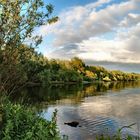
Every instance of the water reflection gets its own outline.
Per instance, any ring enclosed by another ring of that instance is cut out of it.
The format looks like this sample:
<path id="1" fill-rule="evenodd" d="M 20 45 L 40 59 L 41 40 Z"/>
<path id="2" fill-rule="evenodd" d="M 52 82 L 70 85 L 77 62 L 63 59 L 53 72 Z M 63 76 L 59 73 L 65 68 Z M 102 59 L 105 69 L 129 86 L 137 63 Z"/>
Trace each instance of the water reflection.
<path id="1" fill-rule="evenodd" d="M 140 133 L 140 82 L 109 82 L 105 83 L 101 82 L 99 83 L 95 82 L 97 83 L 82 85 L 54 85 L 43 87 L 37 87 L 24 89 L 21 93 L 27 103 L 26 99 L 30 99 L 29 102 L 34 104 L 38 106 L 39 110 L 43 110 L 43 117 L 47 119 L 51 118 L 52 112 L 53 114 L 54 109 L 58 109 L 57 121 L 60 131 L 62 135 L 68 135 L 70 140 L 94 140 L 96 135 L 104 134 L 108 135 L 113 135 L 120 127 L 134 123 L 138 124 L 134 126 L 133 125 L 133 129 L 124 129 L 123 132 L 124 133 L 128 132 L 134 135 Z M 64 122 L 70 122 L 73 121 L 78 121 L 82 127 L 73 128 L 64 124 Z M 17 98 L 21 97 L 21 95 L 18 96 L 16 95 Z"/>
<path id="2" fill-rule="evenodd" d="M 18 100 L 22 100 L 24 99 L 27 104 L 27 102 L 32 103 L 38 103 L 42 102 L 47 104 L 51 102 L 52 103 L 56 103 L 57 100 L 58 102 L 63 99 L 64 99 L 64 102 L 69 103 L 67 102 L 73 102 L 78 103 L 76 102 L 81 102 L 84 97 L 94 96 L 98 96 L 104 94 L 106 94 L 106 91 L 110 90 L 111 91 L 119 91 L 126 88 L 135 88 L 140 86 L 140 82 L 136 81 L 138 82 L 97 82 L 90 84 L 77 84 L 65 85 L 61 84 L 57 85 L 53 85 L 42 87 L 29 87 L 25 89 L 23 89 L 21 93 L 14 96 L 13 95 L 13 99 Z M 23 99 L 20 99 L 21 98 Z M 71 98 L 71 101 L 70 100 Z"/>

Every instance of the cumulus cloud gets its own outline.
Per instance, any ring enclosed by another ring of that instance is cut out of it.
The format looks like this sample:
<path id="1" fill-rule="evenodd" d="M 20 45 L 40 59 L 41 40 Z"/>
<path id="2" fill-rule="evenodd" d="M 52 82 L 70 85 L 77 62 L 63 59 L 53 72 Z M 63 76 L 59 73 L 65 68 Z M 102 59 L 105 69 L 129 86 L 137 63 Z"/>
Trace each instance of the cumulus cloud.
<path id="1" fill-rule="evenodd" d="M 96 2 L 90 3 L 86 5 L 82 6 L 77 6 L 68 8 L 64 10 L 60 13 L 59 18 L 60 16 L 60 21 L 56 24 L 50 27 L 46 26 L 42 26 L 38 31 L 38 34 L 42 34 L 42 35 L 46 36 L 46 32 L 49 31 L 49 34 L 52 34 L 54 39 L 53 40 L 52 45 L 54 49 L 51 53 L 47 54 L 49 57 L 62 58 L 70 58 L 74 56 L 79 56 L 85 60 L 98 61 L 112 62 L 116 63 L 118 62 L 125 63 L 134 63 L 140 64 L 140 11 L 139 13 L 140 5 L 140 0 L 133 0 L 123 1 L 119 3 L 113 3 L 113 0 L 99 0 Z"/>
<path id="2" fill-rule="evenodd" d="M 47 55 L 49 58 L 58 58 L 67 59 L 78 55 L 80 47 L 79 49 L 79 45 L 75 44 L 70 44 L 66 46 L 62 46 L 57 48 L 51 53 Z"/>
<path id="3" fill-rule="evenodd" d="M 88 39 L 91 37 L 103 34 L 104 33 L 112 31 L 119 26 L 119 24 L 123 17 L 127 16 L 129 13 L 134 11 L 140 8 L 135 1 L 127 1 L 129 2 L 124 2 L 120 4 L 116 4 L 110 5 L 103 9 L 101 9 L 98 11 L 96 11 L 95 6 L 97 4 L 92 3 L 85 6 L 82 6 L 72 7 L 60 14 L 60 22 L 54 30 L 55 39 L 53 43 L 54 46 L 60 46 L 65 45 L 71 43 L 78 43 L 82 41 L 83 40 Z"/>
<path id="4" fill-rule="evenodd" d="M 136 24 L 140 22 L 140 15 L 138 14 L 130 13 L 124 18 L 125 19 L 121 21 L 120 25 L 123 26 L 128 27 Z"/>
<path id="5" fill-rule="evenodd" d="M 98 0 L 97 2 L 88 4 L 87 3 L 86 8 L 93 8 L 100 7 L 104 4 L 111 2 L 113 0 Z"/>

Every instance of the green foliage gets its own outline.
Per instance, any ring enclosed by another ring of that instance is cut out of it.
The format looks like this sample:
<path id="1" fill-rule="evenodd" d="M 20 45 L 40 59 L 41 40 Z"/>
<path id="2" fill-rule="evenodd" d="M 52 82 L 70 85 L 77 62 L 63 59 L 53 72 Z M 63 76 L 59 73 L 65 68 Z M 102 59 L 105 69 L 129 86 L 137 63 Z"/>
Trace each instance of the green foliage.
<path id="1" fill-rule="evenodd" d="M 82 80 L 91 82 L 96 80 L 107 81 L 105 82 L 114 81 L 133 81 L 138 79 L 138 74 L 132 73 L 126 73 L 119 71 L 107 71 L 105 68 L 97 66 L 86 66 L 84 62 L 79 58 L 74 58 L 69 61 L 64 60 L 66 61 L 57 60 L 53 59 L 49 61 L 47 58 L 37 52 L 32 48 L 27 47 L 29 46 L 21 45 L 17 51 L 18 57 L 18 62 L 16 63 L 19 63 L 23 69 L 26 76 L 28 82 L 37 83 L 41 83 L 45 84 L 43 85 L 48 84 L 55 81 L 56 82 L 82 82 Z"/>
<path id="2" fill-rule="evenodd" d="M 1 10 L 0 19 L 0 29 L 1 33 L 0 42 L 0 48 L 7 48 L 11 47 L 12 48 L 19 47 L 27 38 L 31 38 L 33 42 L 32 41 L 32 45 L 36 46 L 40 44 L 42 40 L 41 36 L 35 35 L 37 36 L 32 36 L 32 32 L 33 32 L 35 27 L 38 27 L 45 24 L 49 23 L 49 24 L 57 21 L 58 19 L 58 17 L 52 17 L 51 15 L 53 11 L 54 7 L 50 4 L 46 5 L 43 0 L 9 0 L 11 1 L 0 0 L 0 6 Z"/>
<path id="3" fill-rule="evenodd" d="M 8 93 L 11 93 L 15 91 L 19 87 L 25 83 L 41 83 L 44 85 L 57 82 L 78 82 L 87 81 L 91 82 L 97 80 L 108 82 L 111 81 L 131 81 L 138 80 L 139 75 L 134 73 L 126 73 L 119 71 L 107 71 L 105 68 L 97 66 L 86 66 L 84 62 L 79 58 L 74 58 L 69 61 L 64 60 L 66 61 L 57 60 L 53 59 L 49 61 L 48 59 L 41 54 L 36 52 L 34 48 L 28 46 L 22 45 L 12 53 L 12 57 L 9 58 L 6 54 L 7 50 L 5 51 L 1 51 L 2 56 L 1 54 L 2 63 L 0 66 L 2 67 L 0 72 L 1 76 L 1 80 L 3 87 L 3 89 L 6 89 Z M 16 59 L 13 58 L 14 55 Z M 7 63 L 7 59 L 8 57 L 8 61 Z M 9 62 L 10 59 L 10 64 Z"/>
<path id="4" fill-rule="evenodd" d="M 46 5 L 44 4 L 43 0 L 20 0 L 10 1 L 6 2 L 5 0 L 0 0 L 0 6 L 1 10 L 0 17 L 0 29 L 1 33 L 0 40 L 0 83 L 1 81 L 0 88 L 0 92 L 12 93 L 19 89 L 19 88 L 27 83 L 38 83 L 47 84 L 53 82 L 82 82 L 82 80 L 89 81 L 91 82 L 95 80 L 108 81 L 126 81 L 137 80 L 139 76 L 133 73 L 124 73 L 120 71 L 107 71 L 105 68 L 97 66 L 86 66 L 83 60 L 77 57 L 72 58 L 70 61 L 62 61 L 53 59 L 49 61 L 43 55 L 36 52 L 34 47 L 38 46 L 42 40 L 41 36 L 33 36 L 34 27 L 38 27 L 47 23 L 57 22 L 58 17 L 52 17 L 51 15 L 53 11 L 54 7 L 50 4 Z M 22 43 L 28 40 L 27 38 L 31 40 L 28 47 Z"/>
<path id="5" fill-rule="evenodd" d="M 65 69 L 66 70 L 63 70 L 59 71 L 60 76 L 62 81 L 67 82 L 82 82 L 82 77 L 77 71 Z"/>
<path id="6" fill-rule="evenodd" d="M 11 62 L 11 64 L 5 63 L 4 64 L 4 68 L 3 66 L 2 69 L 0 66 L 1 71 L 0 69 L 0 92 L 3 92 L 11 94 L 15 91 L 20 87 L 25 84 L 25 83 L 27 80 L 27 76 L 25 72 L 22 68 L 22 65 L 20 64 L 16 64 Z M 1 65 L 2 67 L 3 65 Z"/>
<path id="7" fill-rule="evenodd" d="M 60 67 L 59 62 L 58 64 L 57 60 L 53 59 L 51 60 L 50 61 L 50 65 L 51 69 L 50 67 L 52 73 L 55 73 L 59 71 Z"/>
<path id="8" fill-rule="evenodd" d="M 0 136 L 2 140 L 31 140 L 29 139 L 38 140 L 60 140 L 59 135 L 57 128 L 56 121 L 56 112 L 55 111 L 51 121 L 48 121 L 44 119 L 37 114 L 29 107 L 24 106 L 19 104 L 12 104 L 12 103 L 8 101 L 2 105 L 2 120 L 1 124 L 2 126 L 0 132 Z"/>
<path id="9" fill-rule="evenodd" d="M 98 79 L 97 74 L 89 70 L 85 70 L 83 79 L 86 81 L 90 81 L 97 80 Z"/>
<path id="10" fill-rule="evenodd" d="M 49 84 L 51 80 L 51 75 L 50 70 L 46 70 L 45 68 L 45 70 L 39 73 L 38 75 L 40 79 L 40 80 L 43 84 L 44 85 Z"/>
<path id="11" fill-rule="evenodd" d="M 36 28 L 42 25 L 49 24 L 56 22 L 59 18 L 56 16 L 51 16 L 54 8 L 51 4 L 45 4 L 43 0 L 0 0 L 0 71 L 0 92 L 12 93 L 16 91 L 22 86 L 31 81 L 34 82 L 39 82 L 38 72 L 39 73 L 43 70 L 45 60 L 40 60 L 45 58 L 43 56 L 39 54 L 34 51 L 34 48 L 39 45 L 42 41 L 42 37 L 35 34 L 33 34 L 35 28 Z M 24 43 L 28 43 L 29 47 L 23 45 L 23 41 Z"/>
<path id="12" fill-rule="evenodd" d="M 76 57 L 75 57 L 71 59 L 70 64 L 73 70 L 75 70 L 79 72 L 80 73 L 82 73 L 84 70 L 85 64 L 80 58 Z"/>
<path id="13" fill-rule="evenodd" d="M 106 82 L 111 81 L 134 81 L 139 79 L 139 74 L 131 73 L 127 73 L 120 71 L 109 71 L 102 67 L 98 66 L 86 66 L 86 69 L 96 74 L 97 75 L 97 79 L 103 81 L 108 81 Z"/>
<path id="14" fill-rule="evenodd" d="M 103 136 L 105 135 L 98 136 L 97 135 L 96 140 L 140 140 L 140 137 L 138 136 L 132 136 L 128 134 L 124 136 L 123 136 L 122 131 L 124 128 L 128 128 L 131 129 L 133 125 L 136 125 L 134 124 L 130 124 L 132 125 L 124 126 L 122 128 L 118 129 L 117 134 L 116 134 L 113 136 Z"/>

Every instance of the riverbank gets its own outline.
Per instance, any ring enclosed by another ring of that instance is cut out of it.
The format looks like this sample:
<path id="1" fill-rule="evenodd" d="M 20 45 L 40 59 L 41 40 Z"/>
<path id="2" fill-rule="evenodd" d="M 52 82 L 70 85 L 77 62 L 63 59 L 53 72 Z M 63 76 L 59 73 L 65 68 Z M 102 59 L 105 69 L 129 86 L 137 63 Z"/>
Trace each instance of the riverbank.
<path id="1" fill-rule="evenodd" d="M 99 137 L 98 140 L 106 140 L 106 136 L 106 134 L 102 136 L 102 132 L 106 132 L 106 128 L 108 128 L 108 131 L 112 133 L 110 134 L 107 135 L 110 140 L 113 133 L 118 132 L 116 131 L 127 123 L 128 125 L 134 122 L 138 117 L 136 116 L 139 109 L 137 111 L 139 101 L 138 90 L 139 86 L 138 82 L 104 82 L 100 81 L 93 84 L 82 84 L 78 86 L 78 84 L 71 84 L 71 86 L 62 84 L 59 85 L 53 84 L 46 88 L 42 89 L 42 87 L 34 87 L 26 94 L 24 90 L 22 96 L 27 95 L 29 97 L 25 98 L 27 105 L 27 99 L 30 100 L 30 104 L 35 105 L 31 103 L 32 100 L 35 104 L 35 97 L 37 102 L 37 112 L 42 112 L 41 116 L 46 120 L 50 118 L 51 119 L 52 114 L 57 107 L 58 113 L 57 118 L 58 122 L 57 123 L 59 130 L 61 134 L 68 135 L 70 140 L 72 136 L 74 139 L 71 140 L 79 140 L 79 139 L 76 139 L 75 136 L 79 137 L 80 136 L 80 140 L 83 140 L 89 137 L 96 139 L 97 134 Z M 64 126 L 64 122 L 76 121 L 74 120 L 79 120 L 79 125 L 83 126 L 75 129 L 68 126 Z M 15 114 L 11 113 L 14 118 L 12 119 L 17 119 L 16 115 L 25 116 L 21 113 L 17 113 Z M 73 136 L 66 132 L 74 132 Z M 91 136 L 91 132 L 98 132 L 95 134 Z M 14 130 L 14 135 L 16 136 L 17 131 Z M 122 118 L 118 115 L 121 111 Z M 13 107 L 7 107 L 14 111 Z M 119 122 L 119 118 L 125 122 Z M 28 122 L 28 127 L 34 126 L 33 124 L 30 126 Z M 137 129 L 134 129 L 134 132 L 137 132 Z M 130 134 L 128 132 L 128 136 L 132 136 Z M 13 127 L 17 124 L 12 124 Z M 127 122 L 124 120 L 131 120 Z M 130 102 L 131 100 L 136 102 Z M 22 122 L 23 119 L 18 122 Z M 38 103 L 41 104 L 39 107 Z M 49 131 L 47 130 L 44 129 L 44 131 Z M 16 93 L 16 98 L 18 95 Z M 124 138 L 119 138 L 121 140 Z M 87 132 L 88 129 L 90 132 Z M 20 95 L 19 93 L 19 97 L 21 97 Z M 132 112 L 135 111 L 135 113 Z M 46 114 L 49 113 L 49 115 Z M 117 139 L 112 139 L 113 140 Z M 27 114 L 28 117 L 28 113 Z"/>
<path id="2" fill-rule="evenodd" d="M 44 87 L 46 85 L 62 85 L 60 84 L 64 85 L 79 84 L 88 84 L 97 83 L 101 83 L 116 82 L 136 82 L 140 81 L 140 80 L 136 80 L 122 81 L 112 81 L 108 80 L 110 81 L 104 80 L 100 81 L 102 80 L 98 81 L 100 80 L 95 80 L 91 81 L 87 81 L 73 82 L 58 81 L 51 81 L 48 83 L 44 84 Z M 27 82 L 26 86 L 29 87 L 42 86 L 43 85 L 40 81 L 40 83 L 28 82 Z"/>

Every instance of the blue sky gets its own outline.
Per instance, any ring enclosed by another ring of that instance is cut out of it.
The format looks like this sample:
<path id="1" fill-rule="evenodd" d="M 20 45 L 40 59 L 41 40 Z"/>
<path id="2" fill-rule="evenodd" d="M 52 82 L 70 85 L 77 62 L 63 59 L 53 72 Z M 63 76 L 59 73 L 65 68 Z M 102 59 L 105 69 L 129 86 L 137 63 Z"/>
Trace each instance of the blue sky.
<path id="1" fill-rule="evenodd" d="M 49 58 L 68 59 L 77 56 L 83 59 L 87 63 L 105 66 L 106 68 L 111 69 L 118 69 L 128 71 L 140 72 L 140 36 L 140 0 L 69 0 L 45 0 L 46 3 L 52 3 L 55 7 L 54 14 L 59 16 L 60 20 L 56 23 L 50 26 L 42 26 L 36 31 L 43 36 L 43 41 L 39 48 L 42 53 Z"/>
<path id="2" fill-rule="evenodd" d="M 69 7 L 82 5 L 83 6 L 87 4 L 92 3 L 98 2 L 98 0 L 44 0 L 45 3 L 50 3 L 54 5 L 55 7 L 55 11 L 53 12 L 60 14 L 58 13 L 65 9 Z M 126 0 L 113 0 L 108 3 L 110 4 L 115 3 L 119 3 L 123 1 L 128 1 Z M 105 3 L 102 8 L 107 5 Z"/>
<path id="3" fill-rule="evenodd" d="M 55 12 L 59 14 L 59 12 L 60 12 L 65 9 L 69 7 L 75 6 L 88 4 L 89 3 L 95 2 L 98 0 L 43 0 L 47 3 L 50 3 L 54 5 L 55 7 Z"/>

